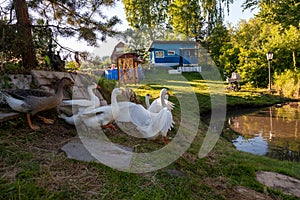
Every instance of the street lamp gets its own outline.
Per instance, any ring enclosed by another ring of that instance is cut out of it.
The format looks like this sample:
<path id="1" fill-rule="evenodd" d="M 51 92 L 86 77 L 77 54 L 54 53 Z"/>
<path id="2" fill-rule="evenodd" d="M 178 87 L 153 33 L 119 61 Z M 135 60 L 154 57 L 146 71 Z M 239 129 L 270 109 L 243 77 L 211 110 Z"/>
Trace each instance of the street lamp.
<path id="1" fill-rule="evenodd" d="M 272 51 L 268 51 L 270 52 L 266 53 L 266 55 L 268 62 L 268 68 L 269 82 L 269 91 L 271 91 L 271 74 L 270 63 L 273 58 L 273 52 Z"/>

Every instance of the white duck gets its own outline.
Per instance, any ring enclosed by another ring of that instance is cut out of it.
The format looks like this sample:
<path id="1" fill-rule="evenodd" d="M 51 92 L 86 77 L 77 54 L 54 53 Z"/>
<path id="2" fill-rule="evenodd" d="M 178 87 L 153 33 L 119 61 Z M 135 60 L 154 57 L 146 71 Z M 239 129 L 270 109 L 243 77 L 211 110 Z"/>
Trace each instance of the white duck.
<path id="1" fill-rule="evenodd" d="M 97 128 L 99 125 L 103 128 L 110 128 L 114 130 L 115 130 L 115 128 L 112 123 L 118 115 L 119 113 L 119 108 L 117 100 L 117 96 L 123 93 L 123 90 L 119 88 L 115 88 L 112 92 L 111 99 L 111 105 L 104 106 L 98 107 L 92 110 L 93 111 L 87 110 L 82 112 L 79 117 L 82 119 L 83 123 L 84 123 L 89 127 L 93 128 Z"/>
<path id="2" fill-rule="evenodd" d="M 167 105 L 163 98 L 167 91 L 166 89 L 161 92 L 160 96 L 162 108 L 159 112 L 155 113 L 145 109 L 142 105 L 129 102 L 120 102 L 116 105 L 118 105 L 119 114 L 116 119 L 116 121 L 125 122 L 132 122 L 136 126 L 137 130 L 141 133 L 143 138 L 154 138 L 158 136 L 158 135 L 162 135 L 164 142 L 168 145 L 168 141 L 166 137 L 168 131 L 172 128 L 174 123 L 171 112 L 168 110 Z"/>
<path id="3" fill-rule="evenodd" d="M 59 118 L 64 119 L 65 122 L 71 125 L 75 125 L 75 122 L 76 118 L 80 115 L 76 114 L 72 115 L 73 116 L 68 116 L 64 113 L 62 113 L 58 115 Z"/>
<path id="4" fill-rule="evenodd" d="M 148 110 L 152 112 L 157 113 L 162 109 L 163 109 L 161 98 L 163 97 L 163 98 L 167 108 L 170 112 L 174 107 L 174 103 L 168 101 L 168 96 L 167 89 L 163 88 L 160 93 L 160 97 L 156 99 L 151 104 L 149 103 L 150 95 L 148 94 L 146 95 L 145 100 L 146 106 Z M 164 93 L 164 94 L 162 97 L 162 93 Z"/>
<path id="5" fill-rule="evenodd" d="M 100 101 L 99 99 L 95 94 L 94 90 L 98 88 L 100 88 L 98 84 L 94 83 L 87 87 L 87 91 L 90 99 L 77 99 L 67 100 L 63 100 L 61 106 L 75 106 L 78 108 L 78 112 L 88 111 L 100 106 Z"/>

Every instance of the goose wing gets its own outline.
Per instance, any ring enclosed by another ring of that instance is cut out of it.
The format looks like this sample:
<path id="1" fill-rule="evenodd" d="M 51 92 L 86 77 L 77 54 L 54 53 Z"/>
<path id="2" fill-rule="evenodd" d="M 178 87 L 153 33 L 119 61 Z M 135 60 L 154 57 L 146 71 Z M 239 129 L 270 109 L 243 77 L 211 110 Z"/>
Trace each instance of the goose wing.
<path id="1" fill-rule="evenodd" d="M 134 124 L 138 127 L 146 127 L 151 126 L 152 122 L 152 118 L 151 113 L 142 106 L 140 105 L 134 105 L 136 106 L 131 106 L 129 110 L 128 110 L 131 121 Z"/>
<path id="2" fill-rule="evenodd" d="M 112 112 L 112 107 L 109 105 L 105 105 L 107 106 L 102 106 L 92 109 L 87 109 L 81 112 L 80 114 L 82 115 L 91 116 L 97 114 L 104 113 L 108 113 Z"/>
<path id="3" fill-rule="evenodd" d="M 149 111 L 158 113 L 159 112 L 163 109 L 163 106 L 161 104 L 161 99 L 159 98 L 157 99 L 155 99 L 151 104 L 148 109 Z M 170 110 L 171 111 L 174 107 L 175 104 L 170 101 L 169 101 L 165 99 L 165 102 L 167 106 L 168 110 Z"/>
<path id="4" fill-rule="evenodd" d="M 99 102 L 95 99 L 96 100 L 82 99 L 74 99 L 72 100 L 64 100 L 62 101 L 62 105 L 70 105 L 74 106 L 73 105 L 82 107 L 86 107 L 95 106 L 95 107 L 99 106 L 98 103 Z"/>
<path id="5" fill-rule="evenodd" d="M 44 91 L 40 90 L 26 89 L 17 89 L 15 90 L 7 90 L 3 92 L 5 94 L 11 96 L 11 97 L 16 99 L 23 100 L 28 97 L 30 96 L 37 97 L 49 97 L 54 95 L 54 94 Z"/>
<path id="6" fill-rule="evenodd" d="M 159 97 L 158 99 L 155 99 L 150 105 L 148 109 L 151 113 L 152 112 L 156 113 L 161 112 L 159 111 L 163 108 L 160 102 L 161 101 Z"/>
<path id="7" fill-rule="evenodd" d="M 170 111 L 174 108 L 175 104 L 174 103 L 170 101 L 165 99 L 165 100 L 168 110 L 170 110 Z"/>
<path id="8" fill-rule="evenodd" d="M 161 131 L 161 132 L 163 136 L 166 136 L 167 132 L 173 128 L 175 123 L 173 119 L 172 114 L 168 109 L 165 114 L 165 119 L 164 123 L 163 121 L 164 125 Z"/>
<path id="9" fill-rule="evenodd" d="M 56 106 L 56 101 L 53 101 L 54 94 L 45 91 L 28 89 L 17 89 L 15 90 L 9 90 L 2 92 L 7 102 L 11 108 L 19 112 L 27 112 L 35 110 L 33 114 L 39 111 L 44 110 L 49 108 L 50 109 Z"/>
<path id="10" fill-rule="evenodd" d="M 159 113 L 150 113 L 152 120 L 151 124 L 150 124 L 147 126 L 141 126 L 136 128 L 143 134 L 144 138 L 149 138 L 157 136 L 161 131 L 169 128 L 168 126 L 170 125 L 168 121 L 170 117 L 170 112 L 167 108 L 163 108 Z"/>

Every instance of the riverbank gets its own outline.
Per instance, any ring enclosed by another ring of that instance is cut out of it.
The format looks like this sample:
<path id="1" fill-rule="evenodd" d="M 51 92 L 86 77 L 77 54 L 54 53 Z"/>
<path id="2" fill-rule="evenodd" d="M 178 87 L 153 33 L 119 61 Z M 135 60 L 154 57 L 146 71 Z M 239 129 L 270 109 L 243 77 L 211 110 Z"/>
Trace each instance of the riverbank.
<path id="1" fill-rule="evenodd" d="M 126 199 L 250 199 L 297 199 L 278 190 L 267 187 L 257 181 L 256 172 L 265 171 L 279 172 L 300 179 L 300 167 L 299 163 L 276 160 L 237 151 L 232 144 L 220 137 L 211 152 L 205 158 L 199 158 L 198 154 L 203 142 L 207 128 L 206 124 L 200 121 L 197 134 L 188 150 L 174 162 L 164 168 L 151 172 L 137 174 L 119 171 L 95 162 L 85 162 L 68 159 L 60 149 L 65 144 L 77 138 L 77 132 L 75 128 L 56 118 L 55 125 L 45 125 L 40 123 L 37 118 L 32 119 L 42 128 L 38 131 L 33 131 L 28 128 L 25 117 L 23 116 L 1 124 L 0 131 L 0 147 L 1 151 L 0 166 L 0 199 Z M 263 95 L 259 89 L 243 89 L 239 92 L 226 93 L 226 100 L 229 109 L 251 106 L 265 106 L 288 101 L 278 96 L 268 95 Z M 163 79 L 166 81 L 154 82 L 133 86 L 141 101 L 146 93 L 152 94 L 152 98 L 157 97 L 161 88 L 167 86 L 170 90 L 170 98 L 176 105 L 172 113 L 177 126 L 181 119 L 181 112 L 182 103 L 190 104 L 195 102 L 180 102 L 177 97 L 187 83 L 176 81 L 164 83 L 171 80 Z M 134 148 L 134 152 L 151 152 L 165 147 L 162 141 L 149 141 L 132 137 L 125 134 L 120 130 L 115 132 L 109 131 L 105 132 L 111 141 Z M 195 93 L 199 105 L 200 113 L 208 113 L 211 108 L 210 101 L 210 95 L 222 95 L 217 92 L 213 94 L 208 94 L 206 82 L 198 79 L 193 76 L 186 78 Z M 173 138 L 179 128 L 175 126 L 174 130 L 170 131 L 168 135 Z M 211 86 L 224 84 L 219 82 L 211 82 Z M 46 113 L 55 118 L 55 113 Z M 184 125 L 188 128 L 189 124 Z"/>

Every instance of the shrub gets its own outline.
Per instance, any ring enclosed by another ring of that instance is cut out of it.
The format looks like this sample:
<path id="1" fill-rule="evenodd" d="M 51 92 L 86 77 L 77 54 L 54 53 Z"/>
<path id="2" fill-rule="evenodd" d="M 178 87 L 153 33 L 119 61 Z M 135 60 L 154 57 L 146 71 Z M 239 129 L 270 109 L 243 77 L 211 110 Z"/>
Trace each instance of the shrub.
<path id="1" fill-rule="evenodd" d="M 292 97 L 299 98 L 300 94 L 300 74 L 298 71 L 294 70 L 286 69 L 283 73 L 279 74 L 275 73 L 274 78 L 275 79 L 274 84 L 276 90 L 279 94 L 284 96 L 287 97 Z"/>

